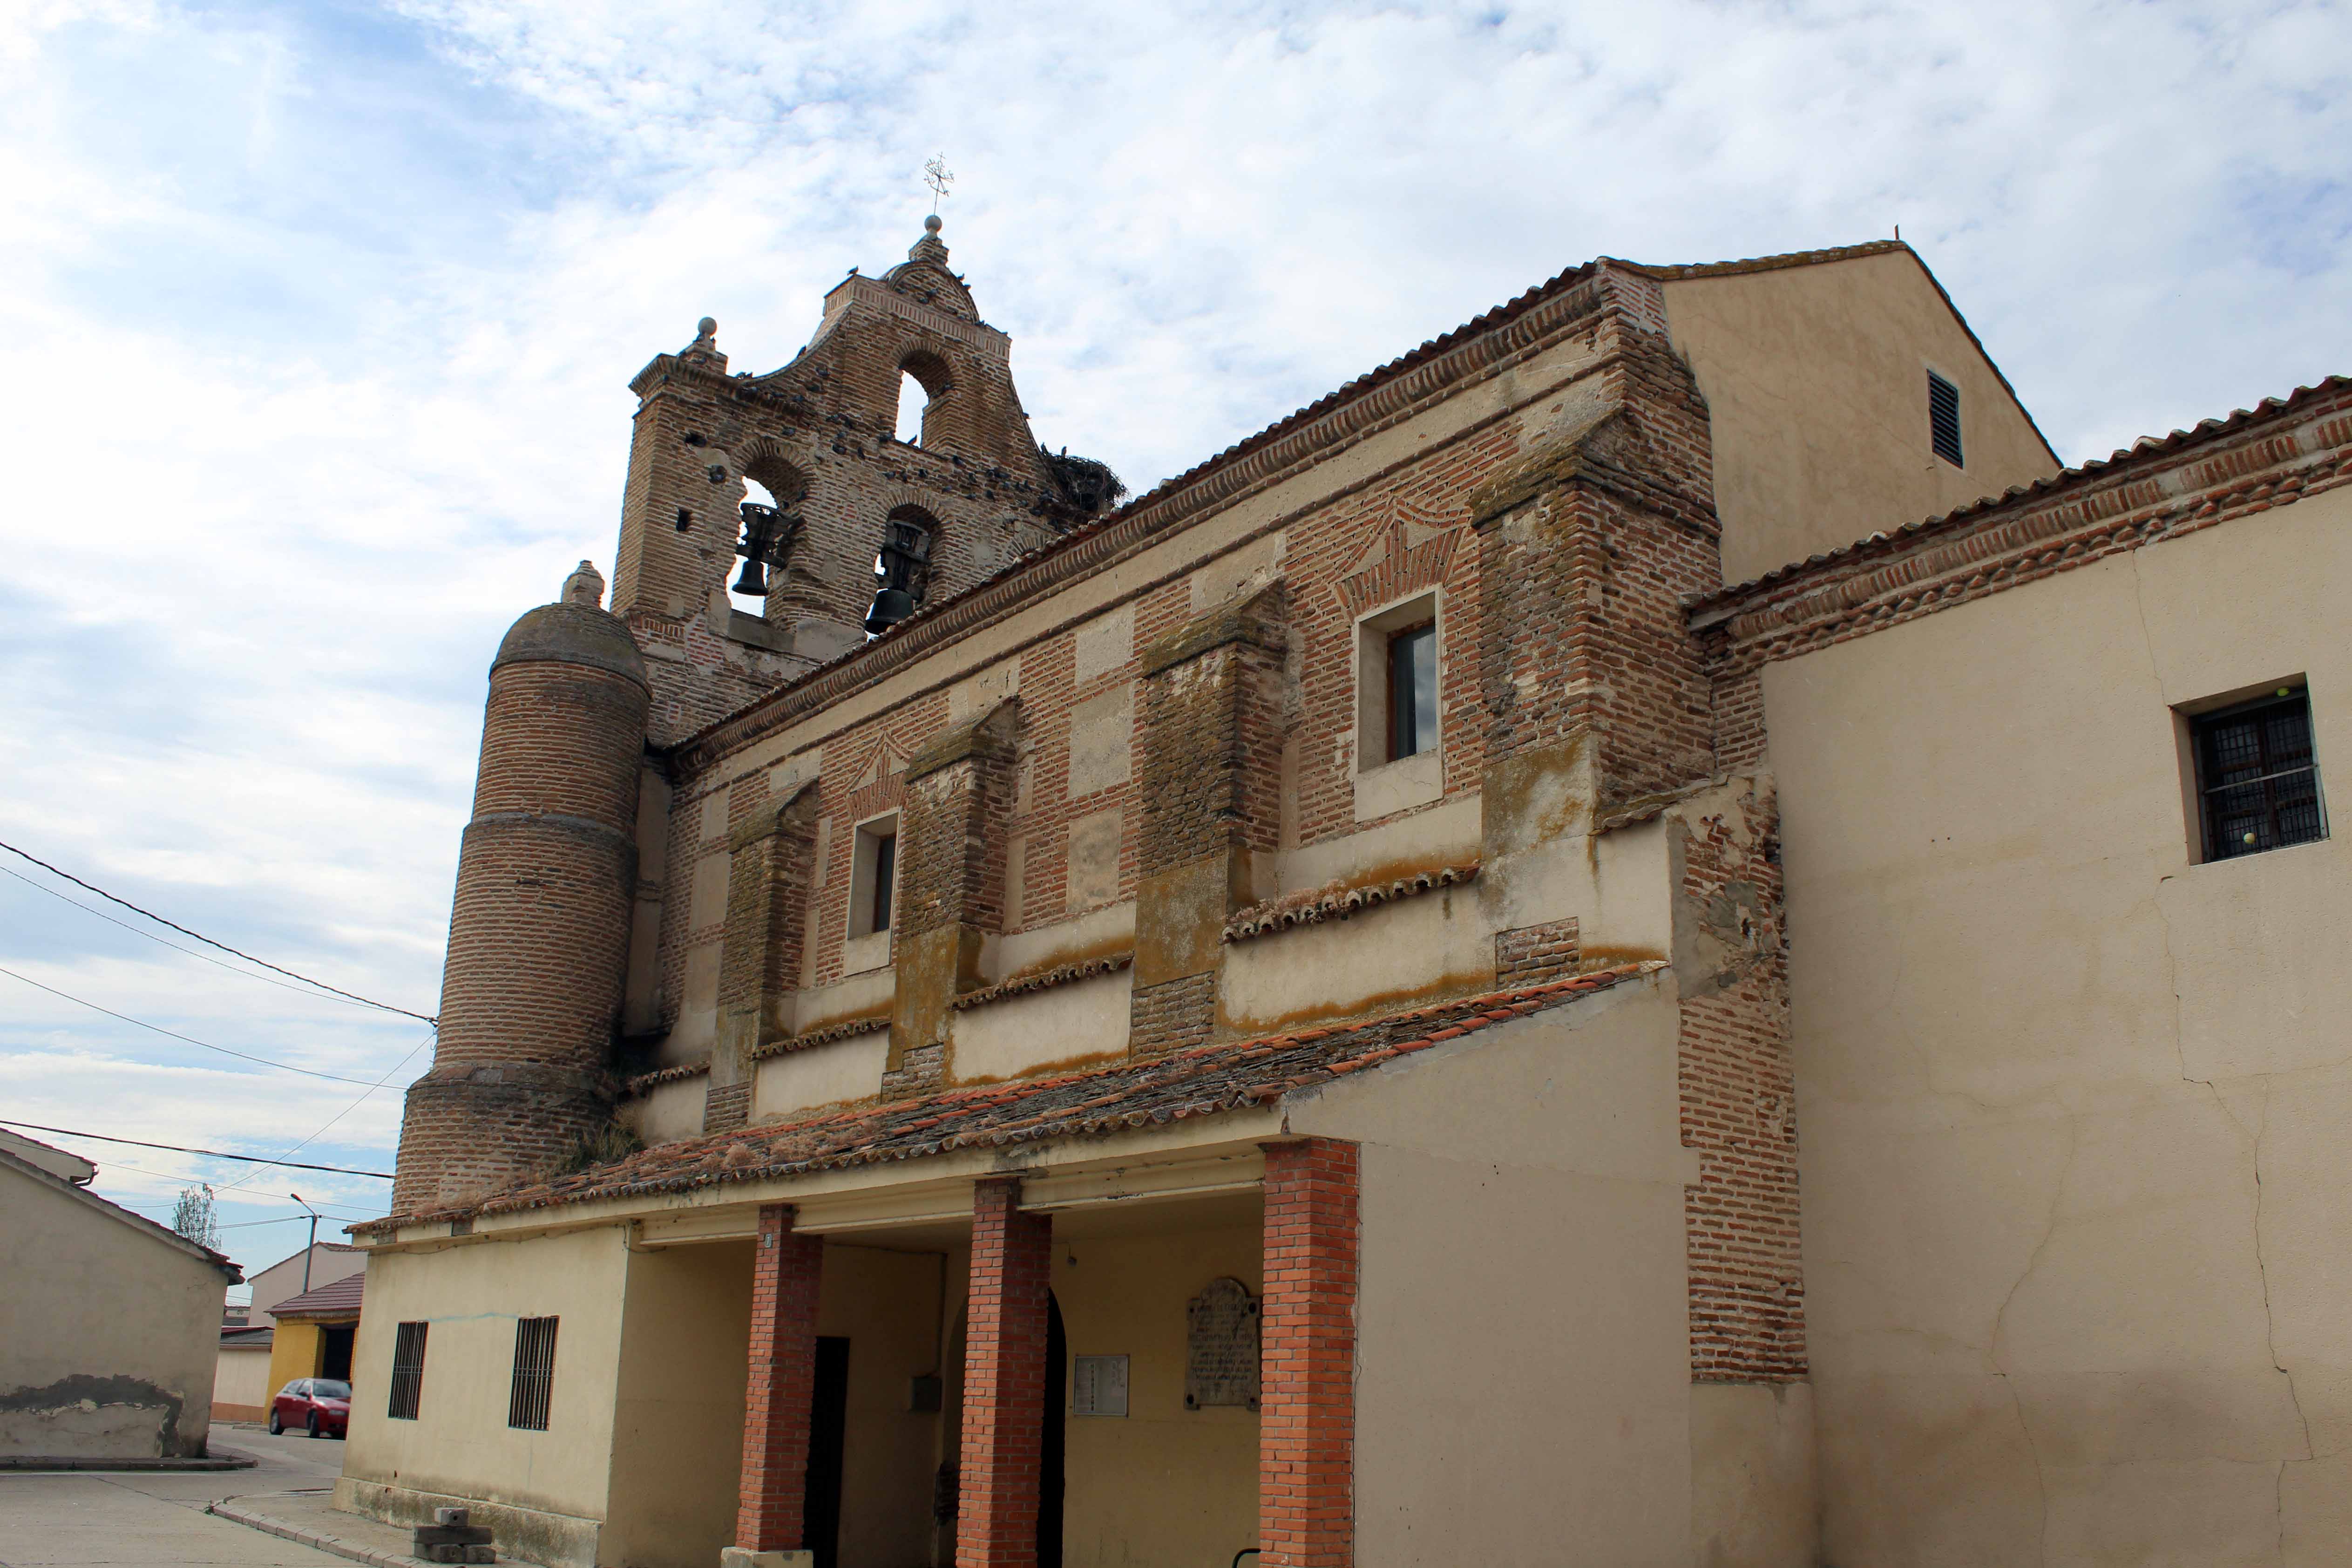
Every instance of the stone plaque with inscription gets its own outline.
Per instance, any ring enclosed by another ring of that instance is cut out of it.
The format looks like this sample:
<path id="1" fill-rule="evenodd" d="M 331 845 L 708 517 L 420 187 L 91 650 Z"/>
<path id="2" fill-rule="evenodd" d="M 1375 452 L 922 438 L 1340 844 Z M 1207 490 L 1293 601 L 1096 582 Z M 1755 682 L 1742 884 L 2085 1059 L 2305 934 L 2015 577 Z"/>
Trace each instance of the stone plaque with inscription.
<path id="1" fill-rule="evenodd" d="M 1229 1278 L 1215 1280 L 1188 1304 L 1188 1348 L 1185 1402 L 1188 1410 L 1220 1405 L 1258 1408 L 1260 1390 L 1260 1302 L 1241 1281 Z"/>

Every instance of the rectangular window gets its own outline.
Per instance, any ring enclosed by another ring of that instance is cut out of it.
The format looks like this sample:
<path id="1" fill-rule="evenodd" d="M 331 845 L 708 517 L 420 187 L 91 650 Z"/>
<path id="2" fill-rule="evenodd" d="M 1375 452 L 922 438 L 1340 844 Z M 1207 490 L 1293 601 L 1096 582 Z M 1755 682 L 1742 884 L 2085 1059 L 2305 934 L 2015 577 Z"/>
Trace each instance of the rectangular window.
<path id="1" fill-rule="evenodd" d="M 1435 747 L 1438 736 L 1436 697 L 1436 637 L 1433 620 L 1390 633 L 1387 641 L 1389 735 L 1389 760 L 1400 760 Z"/>
<path id="2" fill-rule="evenodd" d="M 2307 689 L 2288 684 L 2255 700 L 2189 719 L 2206 860 L 2221 860 L 2317 840 L 2326 837 Z"/>
<path id="3" fill-rule="evenodd" d="M 887 932 L 891 928 L 895 905 L 896 845 L 898 818 L 893 815 L 858 825 L 856 830 L 851 874 L 848 938 L 855 940 Z"/>
<path id="4" fill-rule="evenodd" d="M 516 1429 L 548 1430 L 551 1398 L 551 1385 L 559 1319 L 553 1317 L 519 1319 L 509 1404 L 509 1426 Z"/>
<path id="5" fill-rule="evenodd" d="M 396 1325 L 387 1414 L 393 1419 L 415 1420 L 418 1416 L 428 1325 L 425 1321 L 403 1321 Z"/>
<path id="6" fill-rule="evenodd" d="M 1956 386 L 1930 370 L 1927 374 L 1927 396 L 1931 445 L 1936 455 L 1957 467 L 1964 466 L 1960 423 L 1959 393 Z"/>

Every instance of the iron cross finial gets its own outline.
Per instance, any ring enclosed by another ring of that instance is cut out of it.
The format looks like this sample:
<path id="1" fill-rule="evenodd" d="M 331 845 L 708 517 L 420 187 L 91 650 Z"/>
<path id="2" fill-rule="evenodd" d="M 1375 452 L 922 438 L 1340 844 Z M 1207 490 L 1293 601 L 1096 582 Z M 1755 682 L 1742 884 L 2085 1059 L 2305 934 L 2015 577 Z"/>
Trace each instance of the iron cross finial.
<path id="1" fill-rule="evenodd" d="M 924 165 L 925 183 L 935 192 L 934 216 L 938 215 L 940 201 L 951 194 L 948 188 L 953 182 L 956 176 L 945 166 L 943 151 Z"/>

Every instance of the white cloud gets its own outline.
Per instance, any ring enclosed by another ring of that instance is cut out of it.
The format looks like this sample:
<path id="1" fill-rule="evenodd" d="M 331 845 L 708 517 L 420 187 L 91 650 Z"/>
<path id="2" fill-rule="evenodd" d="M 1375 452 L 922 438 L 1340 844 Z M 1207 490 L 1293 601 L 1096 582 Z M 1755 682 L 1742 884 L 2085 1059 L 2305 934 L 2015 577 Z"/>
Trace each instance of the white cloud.
<path id="1" fill-rule="evenodd" d="M 1016 368 L 1040 437 L 1108 460 L 1138 487 L 1185 468 L 1344 381 L 1595 253 L 1693 261 L 1870 239 L 1901 222 L 2070 459 L 2346 368 L 2352 33 L 2341 6 L 1784 5 L 1049 6 L 413 2 L 384 11 L 158 4 L 32 6 L 0 23 L 0 220 L 14 242 L 0 315 L 0 429 L 9 482 L 0 523 L 0 683 L 16 743 L 0 800 L 2 836 L 257 952 L 429 1012 L 489 649 L 584 554 L 610 569 L 634 370 L 713 313 L 738 369 L 787 360 L 845 268 L 887 266 L 919 232 L 921 161 L 941 148 L 959 174 L 946 235 L 990 319 L 1014 333 Z M 0 1093 L 40 1120 L 243 1151 L 308 1131 L 350 1100 L 341 1086 L 223 1073 L 114 1025 L 0 989 Z M 414 1042 L 398 1030 L 333 1022 L 0 882 L 0 963 L 202 1038 L 373 1077 Z M 380 1163 L 396 1137 L 399 1079 L 335 1128 L 324 1163 Z"/>

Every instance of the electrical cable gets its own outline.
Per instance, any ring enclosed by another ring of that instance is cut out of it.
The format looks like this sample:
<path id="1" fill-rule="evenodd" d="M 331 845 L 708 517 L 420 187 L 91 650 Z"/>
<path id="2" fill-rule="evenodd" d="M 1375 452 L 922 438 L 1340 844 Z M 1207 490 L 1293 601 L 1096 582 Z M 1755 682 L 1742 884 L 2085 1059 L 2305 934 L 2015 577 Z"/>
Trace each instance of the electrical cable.
<path id="1" fill-rule="evenodd" d="M 201 942 L 278 973 L 356 1003 L 437 1026 L 436 1018 L 369 999 L 262 960 L 197 932 L 64 871 L 15 846 L 0 840 L 0 848 L 97 895 Z"/>
<path id="2" fill-rule="evenodd" d="M 379 1005 L 341 995 L 323 995 L 307 983 L 298 985 L 260 974 L 173 942 L 152 931 L 116 918 L 5 867 L 0 867 L 0 875 L 5 875 L 82 911 L 173 951 L 215 966 L 237 975 L 316 999 L 336 1001 L 345 1005 L 375 1006 Z"/>
<path id="3" fill-rule="evenodd" d="M 1 967 L 0 974 L 16 980 L 126 1023 L 204 1048 L 284 1071 L 329 1080 L 373 1088 L 381 1086 L 381 1080 L 371 1086 L 368 1081 L 297 1067 L 211 1044 L 139 1020 Z"/>
<path id="4" fill-rule="evenodd" d="M 427 1042 L 421 1040 L 383 1077 L 310 1135 L 287 1150 L 279 1158 L 279 1162 L 313 1142 L 361 1104 L 404 1068 Z M 247 1184 L 237 1183 L 221 1190 L 236 1190 Z"/>
<path id="5" fill-rule="evenodd" d="M 128 1145 L 194 1154 L 250 1163 L 281 1166 L 392 1180 L 392 1174 L 352 1168 L 276 1160 L 119 1137 L 4 1119 L 0 1119 L 0 1126 L 7 1126 Z"/>

